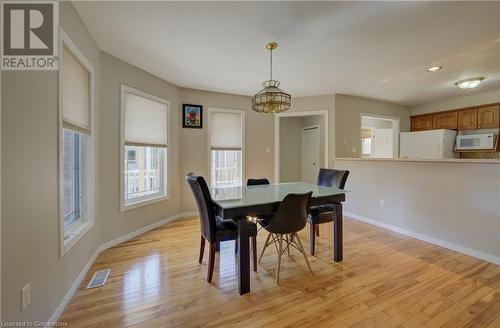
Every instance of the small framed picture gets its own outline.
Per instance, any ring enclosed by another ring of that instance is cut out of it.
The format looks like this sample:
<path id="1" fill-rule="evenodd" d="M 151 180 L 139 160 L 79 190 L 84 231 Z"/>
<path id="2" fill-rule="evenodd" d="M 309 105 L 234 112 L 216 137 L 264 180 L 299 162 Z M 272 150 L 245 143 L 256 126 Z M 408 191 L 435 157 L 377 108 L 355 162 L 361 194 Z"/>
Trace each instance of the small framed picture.
<path id="1" fill-rule="evenodd" d="M 203 118 L 203 108 L 201 105 L 183 104 L 183 123 L 182 127 L 185 128 L 202 128 Z"/>

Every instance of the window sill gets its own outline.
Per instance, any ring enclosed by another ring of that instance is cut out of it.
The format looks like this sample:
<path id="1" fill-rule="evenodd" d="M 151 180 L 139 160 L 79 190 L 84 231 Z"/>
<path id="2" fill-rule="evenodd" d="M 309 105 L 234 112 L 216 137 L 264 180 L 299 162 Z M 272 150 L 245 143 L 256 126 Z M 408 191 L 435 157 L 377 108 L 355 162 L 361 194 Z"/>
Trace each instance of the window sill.
<path id="1" fill-rule="evenodd" d="M 170 199 L 170 195 L 162 195 L 156 197 L 131 203 L 123 205 L 122 203 L 121 208 L 121 212 L 123 212 L 137 208 L 149 205 Z"/>
<path id="2" fill-rule="evenodd" d="M 92 227 L 94 224 L 94 220 L 86 220 L 76 223 L 72 226 L 66 231 L 64 233 L 64 244 L 61 250 L 61 256 L 64 256 Z"/>

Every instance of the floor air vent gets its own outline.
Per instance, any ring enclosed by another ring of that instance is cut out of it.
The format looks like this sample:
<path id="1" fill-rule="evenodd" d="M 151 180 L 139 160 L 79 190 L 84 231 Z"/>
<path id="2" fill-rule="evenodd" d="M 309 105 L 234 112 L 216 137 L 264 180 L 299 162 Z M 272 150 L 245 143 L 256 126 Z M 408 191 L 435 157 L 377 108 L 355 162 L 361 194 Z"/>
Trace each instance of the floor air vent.
<path id="1" fill-rule="evenodd" d="M 105 284 L 108 277 L 111 271 L 110 269 L 105 269 L 107 270 L 100 270 L 95 272 L 92 278 L 87 286 L 87 289 L 89 289 L 103 286 Z"/>

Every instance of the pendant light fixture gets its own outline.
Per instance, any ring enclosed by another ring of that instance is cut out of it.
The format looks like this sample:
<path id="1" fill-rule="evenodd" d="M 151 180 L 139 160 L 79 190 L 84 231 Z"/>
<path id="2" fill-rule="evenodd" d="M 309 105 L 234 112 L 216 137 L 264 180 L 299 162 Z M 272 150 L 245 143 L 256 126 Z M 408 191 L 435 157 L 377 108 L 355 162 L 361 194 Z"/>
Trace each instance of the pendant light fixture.
<path id="1" fill-rule="evenodd" d="M 264 88 L 255 95 L 252 101 L 252 107 L 254 111 L 261 113 L 278 113 L 286 111 L 290 109 L 291 101 L 291 95 L 278 88 L 280 82 L 276 80 L 273 80 L 272 71 L 272 51 L 276 49 L 278 45 L 276 42 L 269 42 L 266 46 L 270 53 L 270 79 L 262 83 Z"/>

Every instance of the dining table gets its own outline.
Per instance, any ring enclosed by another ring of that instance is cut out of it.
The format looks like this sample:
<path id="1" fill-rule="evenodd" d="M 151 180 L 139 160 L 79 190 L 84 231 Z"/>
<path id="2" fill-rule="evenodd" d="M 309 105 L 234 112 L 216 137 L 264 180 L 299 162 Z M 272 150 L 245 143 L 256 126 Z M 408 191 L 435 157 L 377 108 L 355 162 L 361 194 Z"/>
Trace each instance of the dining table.
<path id="1" fill-rule="evenodd" d="M 215 209 L 216 215 L 225 220 L 233 220 L 238 223 L 238 259 L 237 267 L 238 289 L 240 296 L 250 292 L 250 261 L 249 238 L 249 218 L 255 216 L 273 215 L 277 210 L 282 200 L 290 193 L 306 193 L 312 191 L 310 206 L 333 204 L 334 212 L 334 218 L 332 231 L 333 237 L 333 261 L 338 262 L 343 261 L 343 223 L 342 204 L 345 200 L 345 190 L 302 182 L 289 182 L 264 185 L 246 186 L 214 187 L 210 190 Z"/>

